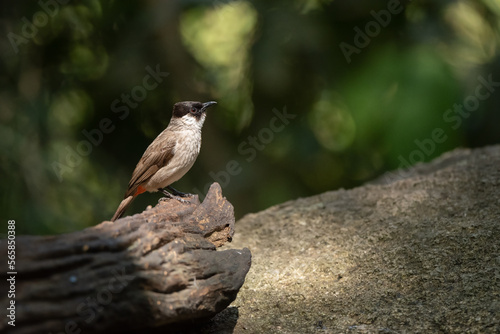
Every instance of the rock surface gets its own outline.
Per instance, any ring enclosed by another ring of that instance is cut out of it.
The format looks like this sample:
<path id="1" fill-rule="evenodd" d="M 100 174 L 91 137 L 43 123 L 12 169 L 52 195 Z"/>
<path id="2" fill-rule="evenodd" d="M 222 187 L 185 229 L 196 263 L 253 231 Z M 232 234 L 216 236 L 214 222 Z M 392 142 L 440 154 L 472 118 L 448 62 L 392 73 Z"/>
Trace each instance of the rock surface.
<path id="1" fill-rule="evenodd" d="M 448 153 L 428 164 L 423 164 L 405 173 L 389 174 L 370 184 L 350 190 L 340 190 L 284 203 L 255 214 L 249 214 L 236 223 L 236 233 L 230 248 L 251 248 L 253 265 L 233 306 L 218 316 L 217 322 L 224 322 L 224 313 L 228 314 L 228 321 L 235 327 L 220 331 L 213 329 L 208 332 L 264 333 L 498 333 L 500 329 L 500 146 L 472 150 L 458 150 Z M 236 306 L 238 318 L 235 325 L 234 310 Z"/>

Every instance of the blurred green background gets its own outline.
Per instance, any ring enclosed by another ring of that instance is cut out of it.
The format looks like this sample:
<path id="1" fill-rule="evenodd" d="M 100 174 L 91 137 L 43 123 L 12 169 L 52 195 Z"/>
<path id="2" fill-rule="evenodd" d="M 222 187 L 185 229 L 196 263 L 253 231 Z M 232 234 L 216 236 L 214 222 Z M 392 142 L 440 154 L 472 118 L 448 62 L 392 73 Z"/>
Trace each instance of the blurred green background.
<path id="1" fill-rule="evenodd" d="M 221 181 L 224 195 L 234 204 L 237 218 L 287 200 L 342 188 L 351 188 L 401 166 L 429 160 L 455 147 L 477 147 L 500 142 L 500 115 L 498 111 L 500 88 L 483 82 L 500 82 L 499 50 L 500 1 L 365 1 L 293 0 L 281 1 L 99 1 L 44 0 L 40 1 L 1 2 L 0 15 L 1 30 L 0 111 L 1 182 L 0 207 L 2 222 L 15 218 L 18 233 L 35 234 L 60 233 L 82 229 L 110 218 L 121 200 L 134 167 L 148 145 L 168 124 L 173 103 L 184 100 L 218 101 L 205 122 L 201 154 L 191 171 L 173 186 L 182 191 L 203 194 L 214 179 Z M 148 205 L 156 204 L 160 194 L 141 194 L 126 214 L 138 213 Z M 444 131 L 439 143 L 431 139 L 435 129 Z M 284 122 L 276 116 L 284 111 L 291 116 Z M 157 80 L 145 79 L 148 73 L 158 71 Z M 470 112 L 453 108 L 465 103 Z M 477 98 L 478 89 L 484 98 Z"/>

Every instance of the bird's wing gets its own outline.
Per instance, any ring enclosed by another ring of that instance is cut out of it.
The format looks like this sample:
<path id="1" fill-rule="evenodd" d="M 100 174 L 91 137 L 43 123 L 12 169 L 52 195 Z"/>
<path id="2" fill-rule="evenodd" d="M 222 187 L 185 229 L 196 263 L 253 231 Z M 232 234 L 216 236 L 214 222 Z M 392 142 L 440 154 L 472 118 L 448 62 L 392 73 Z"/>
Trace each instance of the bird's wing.
<path id="1" fill-rule="evenodd" d="M 138 187 L 149 180 L 158 170 L 166 165 L 172 159 L 176 142 L 174 137 L 170 136 L 171 140 L 166 139 L 169 137 L 166 133 L 162 133 L 147 149 L 135 168 L 128 186 L 128 190 L 125 194 L 124 198 L 135 194 Z"/>

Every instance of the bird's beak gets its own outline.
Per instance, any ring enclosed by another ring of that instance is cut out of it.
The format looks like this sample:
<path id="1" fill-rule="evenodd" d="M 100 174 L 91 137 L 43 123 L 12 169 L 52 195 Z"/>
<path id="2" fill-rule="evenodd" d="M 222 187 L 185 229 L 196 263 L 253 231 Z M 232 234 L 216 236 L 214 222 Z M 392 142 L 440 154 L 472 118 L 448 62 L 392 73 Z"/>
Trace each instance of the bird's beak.
<path id="1" fill-rule="evenodd" d="M 210 102 L 206 102 L 202 104 L 202 111 L 206 111 L 207 108 L 213 105 L 217 104 L 217 102 L 213 101 L 208 101 Z"/>

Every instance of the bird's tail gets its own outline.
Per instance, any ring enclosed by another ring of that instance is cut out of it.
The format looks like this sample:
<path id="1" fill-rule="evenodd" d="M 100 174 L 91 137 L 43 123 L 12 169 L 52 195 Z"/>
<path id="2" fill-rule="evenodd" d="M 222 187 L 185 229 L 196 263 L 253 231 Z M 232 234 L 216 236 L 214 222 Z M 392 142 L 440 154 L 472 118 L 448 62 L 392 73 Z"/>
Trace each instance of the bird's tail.
<path id="1" fill-rule="evenodd" d="M 117 219 L 121 217 L 130 204 L 131 204 L 135 197 L 131 195 L 122 200 L 122 201 L 116 211 L 111 220 L 113 222 Z"/>

